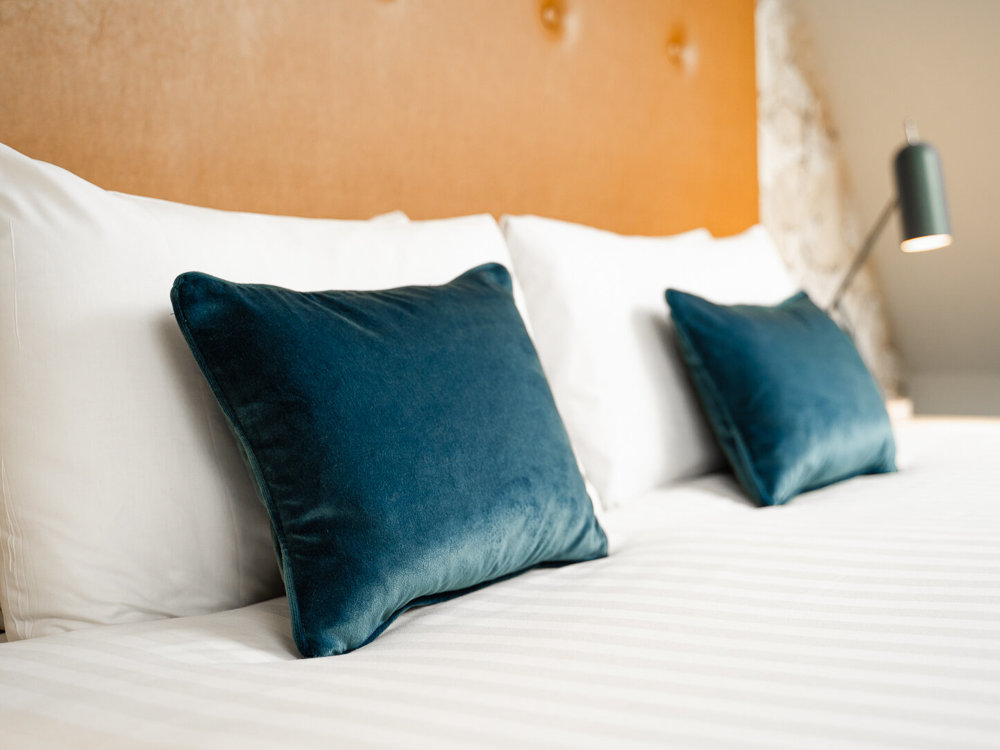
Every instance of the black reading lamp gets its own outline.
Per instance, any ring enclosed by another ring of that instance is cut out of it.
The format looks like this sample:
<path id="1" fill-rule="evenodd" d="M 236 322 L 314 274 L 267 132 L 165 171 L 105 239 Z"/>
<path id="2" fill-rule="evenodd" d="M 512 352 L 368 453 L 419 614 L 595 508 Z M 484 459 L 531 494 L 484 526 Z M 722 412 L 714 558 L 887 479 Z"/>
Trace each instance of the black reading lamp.
<path id="1" fill-rule="evenodd" d="M 905 252 L 921 252 L 944 248 L 951 244 L 952 239 L 941 165 L 937 151 L 929 144 L 919 141 L 915 123 L 908 119 L 903 123 L 907 142 L 896 155 L 894 162 L 896 193 L 886 204 L 861 246 L 826 310 L 830 313 L 838 307 L 846 290 L 868 257 L 891 214 L 896 207 L 900 208 L 902 231 L 901 250 Z"/>

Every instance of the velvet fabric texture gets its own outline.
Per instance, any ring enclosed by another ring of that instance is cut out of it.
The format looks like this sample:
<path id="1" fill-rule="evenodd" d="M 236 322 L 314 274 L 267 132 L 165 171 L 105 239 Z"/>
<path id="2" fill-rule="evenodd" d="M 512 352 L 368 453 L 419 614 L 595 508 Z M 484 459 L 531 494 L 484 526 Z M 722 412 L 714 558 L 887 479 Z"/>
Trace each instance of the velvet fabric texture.
<path id="1" fill-rule="evenodd" d="M 669 289 L 666 295 L 683 357 L 719 443 L 742 486 L 759 505 L 781 505 L 800 493 L 858 475 L 895 471 L 895 447 L 890 423 L 880 392 L 849 337 L 801 291 L 777 306 L 718 305 L 688 293 Z"/>
<path id="2" fill-rule="evenodd" d="M 512 298 L 510 277 L 503 265 L 487 263 L 442 286 L 416 286 L 369 292 L 337 291 L 302 293 L 272 286 L 232 283 L 197 272 L 179 275 L 170 294 L 178 323 L 233 429 L 269 514 L 288 597 L 295 643 L 304 656 L 333 655 L 353 650 L 373 640 L 405 609 L 446 599 L 541 564 L 583 561 L 606 555 L 607 547 L 536 354 Z"/>

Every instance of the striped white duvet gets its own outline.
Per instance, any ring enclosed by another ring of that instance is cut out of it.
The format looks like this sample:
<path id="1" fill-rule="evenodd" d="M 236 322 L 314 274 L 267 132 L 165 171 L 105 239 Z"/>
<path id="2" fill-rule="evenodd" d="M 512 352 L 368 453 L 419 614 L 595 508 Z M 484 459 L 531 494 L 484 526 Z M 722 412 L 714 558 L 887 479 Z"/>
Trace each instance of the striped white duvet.
<path id="1" fill-rule="evenodd" d="M 450 602 L 410 612 L 374 643 L 346 656 L 296 660 L 284 599 L 215 615 L 102 628 L 0 646 L 0 748 L 307 748 L 494 747 L 607 748 L 648 746 L 678 748 L 1000 748 L 1000 423 L 935 421 L 902 425 L 899 475 L 862 478 L 800 497 L 784 508 L 752 509 L 726 477 L 711 477 L 659 492 L 602 519 L 614 547 L 609 559 L 555 570 L 536 571 Z"/>

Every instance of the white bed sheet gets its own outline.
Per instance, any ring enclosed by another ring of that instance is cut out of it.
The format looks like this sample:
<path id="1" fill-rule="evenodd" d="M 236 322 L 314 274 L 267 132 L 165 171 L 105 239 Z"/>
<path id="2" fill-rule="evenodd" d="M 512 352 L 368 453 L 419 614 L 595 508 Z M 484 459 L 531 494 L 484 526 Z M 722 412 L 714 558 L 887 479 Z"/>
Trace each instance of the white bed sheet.
<path id="1" fill-rule="evenodd" d="M 452 601 L 409 612 L 372 644 L 344 657 L 297 660 L 283 598 L 215 615 L 92 629 L 0 646 L 0 747 L 13 748 L 396 748 L 400 747 L 693 748 L 997 748 L 1000 736 L 1000 422 L 920 421 L 899 426 L 900 474 L 861 478 L 802 496 L 785 508 L 753 509 L 726 476 L 714 476 L 657 492 L 602 519 L 614 547 L 609 559 L 553 570 L 539 570 Z"/>

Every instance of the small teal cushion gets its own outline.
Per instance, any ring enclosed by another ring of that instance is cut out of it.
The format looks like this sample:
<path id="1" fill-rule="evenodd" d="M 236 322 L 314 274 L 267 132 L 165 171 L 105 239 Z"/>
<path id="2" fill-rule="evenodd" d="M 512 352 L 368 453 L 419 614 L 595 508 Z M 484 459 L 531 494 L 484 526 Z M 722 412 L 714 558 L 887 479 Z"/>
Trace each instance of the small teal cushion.
<path id="1" fill-rule="evenodd" d="M 718 305 L 691 294 L 670 289 L 666 293 L 682 354 L 716 436 L 740 483 L 759 505 L 781 505 L 800 493 L 858 475 L 895 471 L 893 433 L 880 392 L 849 337 L 801 291 L 777 306 Z"/>
<path id="2" fill-rule="evenodd" d="M 369 292 L 335 291 L 302 293 L 271 286 L 233 283 L 200 273 L 183 273 L 170 292 L 178 324 L 233 429 L 269 514 L 288 597 L 295 643 L 305 657 L 338 654 L 360 647 L 378 636 L 398 614 L 411 607 L 440 601 L 544 563 L 561 564 L 605 556 L 607 547 L 536 354 L 512 298 L 510 276 L 503 266 L 491 264 L 475 268 L 442 287 L 409 287 Z"/>

